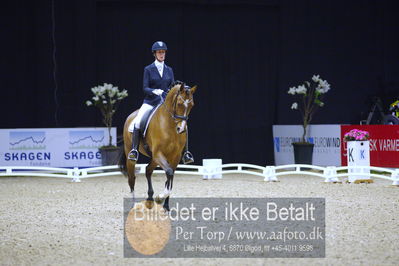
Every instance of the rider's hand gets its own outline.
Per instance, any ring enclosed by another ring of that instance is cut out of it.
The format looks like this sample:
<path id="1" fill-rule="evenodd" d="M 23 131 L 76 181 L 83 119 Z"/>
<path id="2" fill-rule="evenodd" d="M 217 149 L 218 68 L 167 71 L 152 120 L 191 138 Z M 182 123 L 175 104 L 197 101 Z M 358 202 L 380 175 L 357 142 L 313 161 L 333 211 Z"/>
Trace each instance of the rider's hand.
<path id="1" fill-rule="evenodd" d="M 152 92 L 157 95 L 159 96 L 163 94 L 161 93 L 165 92 L 161 89 L 154 89 Z"/>

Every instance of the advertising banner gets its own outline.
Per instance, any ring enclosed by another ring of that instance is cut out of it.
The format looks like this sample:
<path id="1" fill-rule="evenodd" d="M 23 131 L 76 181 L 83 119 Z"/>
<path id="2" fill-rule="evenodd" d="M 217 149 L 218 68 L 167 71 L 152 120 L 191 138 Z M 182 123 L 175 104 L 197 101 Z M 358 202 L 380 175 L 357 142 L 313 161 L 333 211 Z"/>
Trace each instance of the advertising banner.
<path id="1" fill-rule="evenodd" d="M 107 128 L 44 128 L 40 129 L 0 129 L 0 166 L 33 166 L 56 167 L 86 167 L 101 166 L 101 155 L 98 148 L 109 143 L 109 137 Z M 116 145 L 116 128 L 112 128 L 111 133 L 113 145 Z"/>
<path id="2" fill-rule="evenodd" d="M 341 125 L 310 125 L 308 128 L 308 136 L 307 141 L 314 144 L 313 161 L 313 165 L 326 166 L 341 166 Z M 294 164 L 294 155 L 292 143 L 300 141 L 303 133 L 303 129 L 301 125 L 274 125 L 273 129 L 274 151 L 275 165 Z"/>
<path id="3" fill-rule="evenodd" d="M 361 130 L 368 131 L 370 136 L 370 166 L 384 167 L 399 168 L 399 125 L 346 125 L 341 127 L 341 138 L 343 141 L 344 134 L 348 132 L 353 129 L 357 129 Z M 345 166 L 347 165 L 347 143 L 343 142 L 341 149 L 342 165 Z"/>

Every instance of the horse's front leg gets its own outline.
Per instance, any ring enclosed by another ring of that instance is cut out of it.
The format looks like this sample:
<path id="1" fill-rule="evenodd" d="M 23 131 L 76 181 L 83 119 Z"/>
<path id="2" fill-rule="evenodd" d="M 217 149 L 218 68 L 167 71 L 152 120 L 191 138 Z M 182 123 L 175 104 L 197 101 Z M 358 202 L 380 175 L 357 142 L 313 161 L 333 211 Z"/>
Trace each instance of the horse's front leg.
<path id="1" fill-rule="evenodd" d="M 163 206 L 163 207 L 166 211 L 170 211 L 169 202 L 170 195 L 169 197 L 168 195 L 165 199 Z"/>
<path id="2" fill-rule="evenodd" d="M 147 165 L 146 170 L 146 175 L 148 186 L 148 197 L 146 203 L 146 207 L 150 209 L 153 207 L 153 203 L 154 201 L 153 196 L 154 192 L 152 184 L 152 180 L 151 177 L 153 172 L 157 165 L 152 159 L 151 162 Z"/>
<path id="3" fill-rule="evenodd" d="M 172 190 L 173 184 L 173 173 L 171 176 L 167 175 L 167 181 L 165 182 L 165 186 L 164 195 L 161 195 L 165 198 L 163 206 L 166 211 L 168 211 L 170 210 L 169 205 L 169 198 Z"/>
<path id="4" fill-rule="evenodd" d="M 172 190 L 173 182 L 173 169 L 170 168 L 170 171 L 166 171 L 167 180 L 165 183 L 164 191 L 157 196 L 156 195 L 155 201 L 159 204 L 161 204 L 167 197 L 168 199 L 170 195 Z"/>
<path id="5" fill-rule="evenodd" d="M 165 210 L 169 211 L 169 197 L 171 193 L 173 185 L 173 182 L 174 170 L 163 156 L 159 156 L 158 159 L 158 163 L 165 172 L 167 177 L 167 181 L 165 183 L 165 187 L 163 193 L 159 194 L 155 199 L 155 201 L 159 204 L 160 204 L 165 200 L 163 207 L 165 208 Z"/>

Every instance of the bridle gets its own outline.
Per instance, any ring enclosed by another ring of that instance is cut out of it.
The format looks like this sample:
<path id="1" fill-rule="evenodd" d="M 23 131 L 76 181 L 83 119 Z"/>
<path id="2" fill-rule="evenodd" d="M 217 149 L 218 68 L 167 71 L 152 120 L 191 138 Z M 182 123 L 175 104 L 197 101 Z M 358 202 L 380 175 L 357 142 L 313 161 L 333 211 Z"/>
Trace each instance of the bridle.
<path id="1" fill-rule="evenodd" d="M 187 113 L 188 109 L 189 103 L 193 102 L 193 98 L 185 100 L 181 95 L 179 90 L 177 94 L 174 98 L 173 107 L 173 111 L 172 113 L 169 109 L 168 111 L 173 119 L 174 119 L 175 123 L 176 123 L 180 122 L 177 120 L 180 120 L 187 121 L 189 118 Z M 177 103 L 178 99 L 180 99 L 183 101 L 183 105 L 185 106 L 184 114 L 182 115 L 177 115 L 176 112 Z"/>

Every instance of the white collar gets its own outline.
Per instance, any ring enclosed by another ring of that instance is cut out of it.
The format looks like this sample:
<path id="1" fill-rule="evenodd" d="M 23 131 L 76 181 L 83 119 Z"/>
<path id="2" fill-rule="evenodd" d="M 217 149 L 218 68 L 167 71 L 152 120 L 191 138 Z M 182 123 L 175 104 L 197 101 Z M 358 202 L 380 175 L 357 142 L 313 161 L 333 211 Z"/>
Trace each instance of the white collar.
<path id="1" fill-rule="evenodd" d="M 155 62 L 154 62 L 156 67 L 158 68 L 160 66 L 163 70 L 164 65 L 164 61 L 162 62 L 157 61 L 159 60 L 155 60 Z"/>

